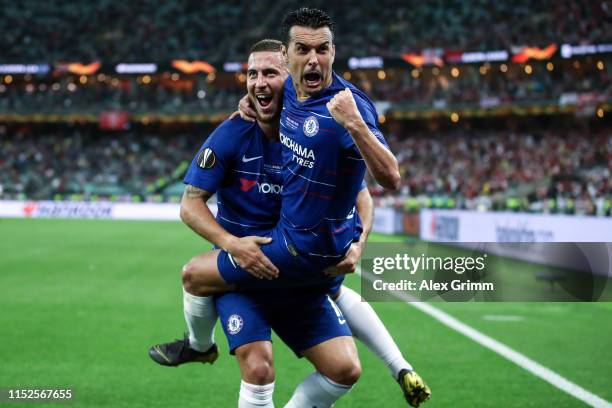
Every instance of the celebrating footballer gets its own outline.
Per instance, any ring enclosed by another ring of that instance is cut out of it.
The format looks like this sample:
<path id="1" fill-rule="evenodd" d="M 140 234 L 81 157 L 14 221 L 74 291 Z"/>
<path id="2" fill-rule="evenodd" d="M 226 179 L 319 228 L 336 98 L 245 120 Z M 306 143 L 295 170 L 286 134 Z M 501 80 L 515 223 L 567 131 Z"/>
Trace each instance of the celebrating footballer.
<path id="1" fill-rule="evenodd" d="M 217 318 L 221 320 L 230 349 L 237 359 L 242 376 L 238 407 L 273 407 L 274 373 L 271 329 L 300 357 L 307 358 L 315 370 L 298 385 L 285 407 L 329 407 L 349 392 L 362 374 L 354 338 L 359 340 L 387 366 L 410 405 L 417 406 L 429 398 L 431 391 L 404 357 L 373 309 L 354 291 L 342 285 L 345 273 L 353 273 L 372 225 L 373 205 L 364 181 L 366 168 L 380 185 L 393 191 L 401 184 L 397 162 L 378 127 L 376 108 L 366 95 L 333 71 L 335 51 L 333 20 L 322 10 L 302 8 L 286 13 L 281 25 L 282 42 L 264 39 L 253 46 L 248 59 L 247 92 L 240 115 L 226 120 L 207 138 L 193 160 L 184 181 L 187 185 L 181 204 L 181 218 L 195 232 L 215 245 L 215 249 L 193 257 L 183 268 L 184 312 L 189 334 L 182 340 L 154 345 L 148 353 L 160 365 L 175 366 L 191 362 L 213 362 L 219 357 L 213 331 Z M 218 212 L 215 218 L 205 203 L 215 193 L 218 197 Z"/>

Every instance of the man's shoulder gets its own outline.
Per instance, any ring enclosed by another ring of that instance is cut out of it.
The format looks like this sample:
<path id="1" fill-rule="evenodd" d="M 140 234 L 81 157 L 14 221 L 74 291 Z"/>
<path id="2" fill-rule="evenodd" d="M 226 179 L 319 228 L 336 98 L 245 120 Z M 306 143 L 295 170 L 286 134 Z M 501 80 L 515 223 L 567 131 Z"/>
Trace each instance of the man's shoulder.
<path id="1" fill-rule="evenodd" d="M 231 146 L 241 146 L 245 141 L 254 137 L 257 133 L 257 123 L 246 121 L 239 117 L 231 119 L 227 119 L 220 124 L 210 135 L 207 141 L 208 143 L 221 144 L 228 147 Z"/>
<path id="2" fill-rule="evenodd" d="M 226 133 L 230 132 L 235 134 L 240 133 L 248 134 L 251 132 L 255 132 L 256 127 L 257 127 L 256 123 L 247 121 L 238 116 L 232 119 L 229 118 L 225 120 L 215 129 L 215 133 Z"/>
<path id="3" fill-rule="evenodd" d="M 246 121 L 238 117 L 231 119 L 227 119 L 220 124 L 215 129 L 204 141 L 200 150 L 202 151 L 208 148 L 212 150 L 216 156 L 223 160 L 231 160 L 241 154 L 251 144 L 249 143 L 257 134 L 257 127 L 256 123 Z"/>

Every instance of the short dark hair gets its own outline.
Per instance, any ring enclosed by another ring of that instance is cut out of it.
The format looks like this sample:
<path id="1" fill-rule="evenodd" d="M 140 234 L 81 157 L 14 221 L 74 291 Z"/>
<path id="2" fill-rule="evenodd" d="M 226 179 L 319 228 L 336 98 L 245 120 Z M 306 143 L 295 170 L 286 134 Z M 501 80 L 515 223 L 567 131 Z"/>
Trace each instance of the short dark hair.
<path id="1" fill-rule="evenodd" d="M 334 23 L 330 16 L 324 11 L 314 8 L 303 7 L 286 13 L 282 20 L 281 27 L 281 38 L 288 44 L 290 40 L 289 36 L 290 29 L 295 26 L 307 27 L 315 29 L 323 27 L 328 27 L 332 34 L 332 40 L 334 35 Z"/>
<path id="2" fill-rule="evenodd" d="M 259 52 L 268 52 L 266 51 L 275 52 L 282 52 L 282 42 L 278 40 L 272 39 L 263 39 L 252 45 L 250 49 L 250 53 Z"/>

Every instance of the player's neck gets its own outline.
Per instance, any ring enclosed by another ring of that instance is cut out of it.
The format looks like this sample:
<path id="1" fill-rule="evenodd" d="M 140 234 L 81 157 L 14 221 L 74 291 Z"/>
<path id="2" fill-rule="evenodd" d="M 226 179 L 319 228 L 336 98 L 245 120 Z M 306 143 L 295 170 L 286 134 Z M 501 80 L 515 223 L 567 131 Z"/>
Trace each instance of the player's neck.
<path id="1" fill-rule="evenodd" d="M 266 138 L 270 140 L 275 141 L 279 139 L 279 122 L 277 121 L 269 122 L 265 122 L 257 121 L 258 125 L 264 134 Z"/>

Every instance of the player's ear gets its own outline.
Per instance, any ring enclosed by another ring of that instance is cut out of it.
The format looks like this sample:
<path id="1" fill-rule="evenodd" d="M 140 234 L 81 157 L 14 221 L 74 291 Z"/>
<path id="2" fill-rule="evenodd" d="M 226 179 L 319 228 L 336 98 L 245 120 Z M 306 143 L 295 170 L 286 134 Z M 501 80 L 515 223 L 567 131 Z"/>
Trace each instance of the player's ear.
<path id="1" fill-rule="evenodd" d="M 331 44 L 330 53 L 331 63 L 333 64 L 335 57 L 335 44 L 333 43 Z"/>
<path id="2" fill-rule="evenodd" d="M 284 44 L 282 44 L 281 49 L 283 59 L 286 65 L 287 64 L 288 66 L 288 53 L 287 46 Z"/>

